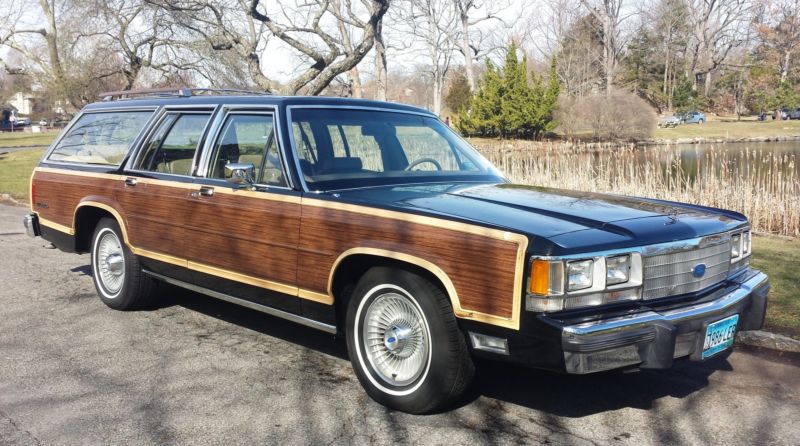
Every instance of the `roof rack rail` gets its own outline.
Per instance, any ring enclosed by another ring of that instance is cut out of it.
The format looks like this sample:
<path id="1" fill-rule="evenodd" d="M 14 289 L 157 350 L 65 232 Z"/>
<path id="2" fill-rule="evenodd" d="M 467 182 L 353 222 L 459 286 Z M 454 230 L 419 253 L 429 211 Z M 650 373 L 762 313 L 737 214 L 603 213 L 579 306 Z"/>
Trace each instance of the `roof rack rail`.
<path id="1" fill-rule="evenodd" d="M 99 94 L 103 101 L 121 100 L 148 97 L 190 97 L 200 95 L 269 95 L 272 93 L 241 89 L 224 89 L 202 88 L 174 87 L 172 88 L 157 88 L 149 89 L 127 90 L 104 92 Z"/>

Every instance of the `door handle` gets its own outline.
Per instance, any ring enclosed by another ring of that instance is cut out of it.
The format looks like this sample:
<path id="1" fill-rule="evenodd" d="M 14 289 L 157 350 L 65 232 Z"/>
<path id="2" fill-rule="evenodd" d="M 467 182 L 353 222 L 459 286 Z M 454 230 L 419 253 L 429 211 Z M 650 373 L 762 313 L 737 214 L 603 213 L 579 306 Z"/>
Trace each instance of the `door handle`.
<path id="1" fill-rule="evenodd" d="M 214 188 L 212 187 L 201 187 L 198 193 L 202 196 L 210 197 L 213 196 L 214 192 Z"/>
<path id="2" fill-rule="evenodd" d="M 136 178 L 132 177 L 127 177 L 126 179 L 125 177 L 124 184 L 127 186 L 136 186 L 136 185 L 138 181 Z"/>

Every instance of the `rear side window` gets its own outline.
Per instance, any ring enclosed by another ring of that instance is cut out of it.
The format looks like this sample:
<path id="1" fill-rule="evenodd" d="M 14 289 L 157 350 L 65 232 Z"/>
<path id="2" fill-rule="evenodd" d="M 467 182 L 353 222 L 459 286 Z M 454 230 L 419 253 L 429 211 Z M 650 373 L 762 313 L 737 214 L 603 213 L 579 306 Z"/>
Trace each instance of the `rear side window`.
<path id="1" fill-rule="evenodd" d="M 51 161 L 58 161 L 116 166 L 120 164 L 125 157 L 132 144 L 152 114 L 152 111 L 131 111 L 127 112 L 88 113 L 81 116 L 50 154 L 47 159 Z"/>
<path id="2" fill-rule="evenodd" d="M 210 117 L 210 112 L 209 113 L 170 114 L 165 117 L 148 143 L 137 168 L 142 170 L 180 175 L 190 175 L 196 150 L 201 140 L 207 123 Z"/>

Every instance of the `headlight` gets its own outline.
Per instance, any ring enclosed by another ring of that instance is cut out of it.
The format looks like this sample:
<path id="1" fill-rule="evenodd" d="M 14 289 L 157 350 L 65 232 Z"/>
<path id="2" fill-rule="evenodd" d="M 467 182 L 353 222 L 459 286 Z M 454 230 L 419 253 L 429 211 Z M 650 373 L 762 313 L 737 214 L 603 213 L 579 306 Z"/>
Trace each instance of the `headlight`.
<path id="1" fill-rule="evenodd" d="M 567 291 L 575 291 L 592 287 L 593 281 L 593 268 L 594 264 L 593 260 L 582 260 L 567 263 L 568 286 Z"/>
<path id="2" fill-rule="evenodd" d="M 630 267 L 630 256 L 626 255 L 621 256 L 611 257 L 606 259 L 606 285 L 613 285 L 623 283 L 629 281 Z"/>
<path id="3" fill-rule="evenodd" d="M 641 289 L 643 278 L 642 256 L 639 252 L 628 253 L 579 259 L 536 258 L 532 259 L 525 307 L 527 311 L 551 312 L 641 299 Z"/>

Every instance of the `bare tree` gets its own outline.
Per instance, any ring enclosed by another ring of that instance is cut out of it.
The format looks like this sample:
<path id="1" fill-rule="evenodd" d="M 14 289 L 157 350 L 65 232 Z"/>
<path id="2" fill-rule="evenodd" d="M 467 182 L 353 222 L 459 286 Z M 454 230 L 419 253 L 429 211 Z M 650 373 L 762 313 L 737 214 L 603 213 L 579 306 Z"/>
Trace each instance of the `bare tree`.
<path id="1" fill-rule="evenodd" d="M 612 89 L 619 62 L 620 56 L 627 42 L 622 32 L 622 23 L 633 14 L 624 14 L 622 10 L 623 6 L 624 0 L 580 0 L 589 12 L 597 21 L 600 27 L 599 32 L 602 37 L 603 49 L 603 62 L 605 85 L 605 90 L 609 95 Z"/>
<path id="2" fill-rule="evenodd" d="M 372 48 L 376 29 L 389 7 L 389 0 L 362 0 L 359 5 L 364 14 L 359 14 L 358 6 L 347 0 L 341 3 L 334 0 L 311 0 L 294 6 L 272 1 L 271 6 L 263 6 L 259 0 L 232 0 L 222 1 L 200 0 L 152 0 L 172 12 L 179 25 L 202 38 L 216 51 L 233 51 L 247 63 L 249 73 L 253 81 L 259 88 L 269 91 L 282 91 L 292 94 L 303 92 L 309 94 L 319 94 L 336 77 L 353 69 Z M 262 65 L 262 56 L 267 43 L 273 37 L 300 55 L 303 65 L 299 72 L 284 85 L 267 76 Z M 339 20 L 362 29 L 357 39 L 349 35 L 344 38 L 335 23 Z M 343 42 L 351 38 L 349 47 Z"/>
<path id="3" fill-rule="evenodd" d="M 398 2 L 396 11 L 398 16 L 394 21 L 415 39 L 416 46 L 414 50 L 426 58 L 425 64 L 432 86 L 431 109 L 437 115 L 441 113 L 443 92 L 455 49 L 455 43 L 452 37 L 457 35 L 457 31 L 459 24 L 459 18 L 452 6 L 452 0 L 405 0 Z"/>
<path id="4" fill-rule="evenodd" d="M 459 48 L 464 58 L 464 66 L 465 74 L 471 90 L 475 92 L 476 86 L 476 79 L 474 67 L 474 61 L 480 53 L 480 45 L 483 40 L 482 36 L 473 36 L 474 27 L 484 21 L 495 20 L 502 24 L 503 21 L 498 14 L 509 6 L 501 2 L 492 2 L 482 3 L 477 0 L 453 0 L 454 5 L 459 22 L 461 28 L 457 28 L 458 34 L 451 36 L 451 38 L 454 42 L 458 41 Z"/>
<path id="5" fill-rule="evenodd" d="M 751 19 L 752 5 L 751 0 L 687 0 L 688 15 L 691 28 L 691 42 L 690 46 L 691 60 L 689 67 L 693 80 L 693 86 L 696 90 L 701 82 L 704 86 L 704 94 L 708 96 L 710 89 L 712 72 L 725 62 L 731 50 L 745 42 Z"/>
<path id="6" fill-rule="evenodd" d="M 781 83 L 786 82 L 792 63 L 792 59 L 795 53 L 800 47 L 800 0 L 772 0 L 765 3 L 765 18 L 758 23 L 758 30 L 762 41 L 770 48 L 777 53 L 780 63 L 779 70 Z"/>

